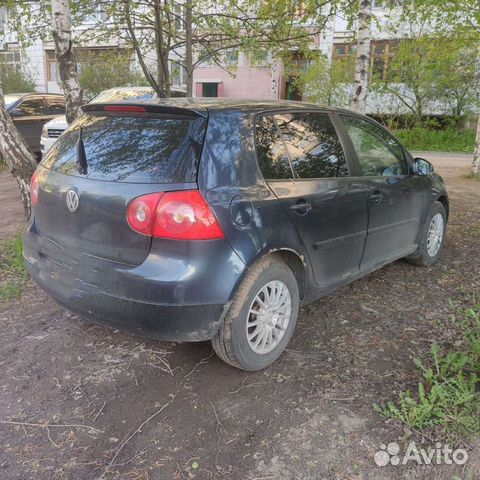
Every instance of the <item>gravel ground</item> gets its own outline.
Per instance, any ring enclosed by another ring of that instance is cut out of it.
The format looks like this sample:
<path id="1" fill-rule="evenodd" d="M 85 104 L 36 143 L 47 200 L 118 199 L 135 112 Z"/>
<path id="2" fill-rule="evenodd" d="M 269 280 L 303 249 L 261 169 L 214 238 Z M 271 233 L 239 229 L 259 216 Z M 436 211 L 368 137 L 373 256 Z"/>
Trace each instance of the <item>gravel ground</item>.
<path id="1" fill-rule="evenodd" d="M 433 161 L 438 171 L 445 177 L 451 197 L 451 216 L 444 257 L 432 268 L 414 267 L 400 260 L 302 309 L 297 330 L 288 350 L 274 366 L 262 372 L 244 373 L 229 367 L 215 357 L 209 343 L 183 344 L 155 342 L 94 325 L 63 310 L 29 281 L 20 299 L 0 305 L 1 338 L 0 343 L 0 479 L 15 479 L 227 479 L 231 480 L 422 479 L 479 478 L 480 444 L 471 440 L 468 446 L 469 460 L 465 466 L 420 466 L 413 464 L 379 467 L 372 460 L 380 445 L 395 441 L 403 446 L 408 438 L 428 444 L 429 440 L 393 421 L 386 421 L 373 410 L 372 404 L 395 399 L 399 391 L 419 381 L 412 357 L 427 357 L 432 341 L 453 342 L 449 319 L 449 297 L 461 301 L 464 289 L 480 292 L 480 184 L 467 178 L 469 156 L 422 154 Z M 0 238 L 8 237 L 21 227 L 22 209 L 15 185 L 6 171 L 0 172 L 0 197 L 3 215 L 0 219 Z"/>

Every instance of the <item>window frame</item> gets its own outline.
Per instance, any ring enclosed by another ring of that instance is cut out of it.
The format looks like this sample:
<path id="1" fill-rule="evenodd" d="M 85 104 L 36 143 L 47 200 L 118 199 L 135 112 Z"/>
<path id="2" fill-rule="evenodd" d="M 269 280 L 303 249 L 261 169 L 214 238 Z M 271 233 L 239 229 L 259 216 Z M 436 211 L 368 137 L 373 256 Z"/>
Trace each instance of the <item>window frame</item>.
<path id="1" fill-rule="evenodd" d="M 345 111 L 338 114 L 337 113 L 339 125 L 348 145 L 350 154 L 355 163 L 356 176 L 360 178 L 404 178 L 413 174 L 412 167 L 412 158 L 413 158 L 404 145 L 382 125 L 369 117 L 354 114 L 353 112 Z M 365 121 L 383 132 L 400 146 L 403 153 L 405 162 L 407 169 L 407 173 L 402 175 L 393 175 L 388 177 L 379 175 L 375 176 L 367 175 L 362 175 L 361 165 L 356 151 L 352 141 L 349 135 L 345 124 L 342 117 L 349 117 Z"/>
<path id="2" fill-rule="evenodd" d="M 266 183 L 275 182 L 303 182 L 323 180 L 342 179 L 348 179 L 354 177 L 356 172 L 356 166 L 350 154 L 350 146 L 348 137 L 345 137 L 346 132 L 341 128 L 338 127 L 338 120 L 335 113 L 331 111 L 322 109 L 309 109 L 280 109 L 255 113 L 253 116 L 254 142 L 255 154 L 257 168 L 261 176 Z M 294 114 L 296 113 L 313 113 L 326 115 L 330 120 L 339 140 L 341 146 L 344 153 L 346 165 L 348 170 L 348 175 L 339 177 L 326 177 L 300 178 L 296 177 L 292 162 L 292 158 L 289 151 L 282 133 L 275 118 L 276 115 L 283 114 Z M 259 118 L 273 116 L 273 122 L 281 139 L 290 164 L 292 174 L 292 178 L 278 179 L 269 179 L 264 177 L 260 167 L 257 146 L 257 122 Z"/>

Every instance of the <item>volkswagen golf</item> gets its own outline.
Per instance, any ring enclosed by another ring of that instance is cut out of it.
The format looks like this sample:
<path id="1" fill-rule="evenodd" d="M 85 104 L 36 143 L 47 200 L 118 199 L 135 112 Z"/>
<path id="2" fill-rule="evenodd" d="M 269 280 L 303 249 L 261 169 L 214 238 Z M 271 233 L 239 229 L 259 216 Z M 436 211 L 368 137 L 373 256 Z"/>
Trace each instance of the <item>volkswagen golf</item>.
<path id="1" fill-rule="evenodd" d="M 220 358 L 238 368 L 251 371 L 267 367 L 281 355 L 293 335 L 300 307 L 401 257 L 414 264 L 428 266 L 437 260 L 443 248 L 449 207 L 445 185 L 428 161 L 413 157 L 396 138 L 374 120 L 345 110 L 324 108 L 300 102 L 135 98 L 84 105 L 84 114 L 68 128 L 40 164 L 31 182 L 32 213 L 23 239 L 25 264 L 33 279 L 61 305 L 85 317 L 152 338 L 177 341 L 210 341 Z"/>

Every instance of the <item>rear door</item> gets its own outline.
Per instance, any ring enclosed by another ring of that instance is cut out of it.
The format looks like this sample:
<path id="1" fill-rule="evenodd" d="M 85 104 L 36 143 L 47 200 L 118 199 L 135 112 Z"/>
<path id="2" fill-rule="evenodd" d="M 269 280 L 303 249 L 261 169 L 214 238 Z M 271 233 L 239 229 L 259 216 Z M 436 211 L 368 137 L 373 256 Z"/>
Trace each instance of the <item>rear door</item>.
<path id="1" fill-rule="evenodd" d="M 43 97 L 36 96 L 34 97 L 28 97 L 22 100 L 11 112 L 14 123 L 19 131 L 26 141 L 30 149 L 34 152 L 40 152 L 40 139 L 43 126 L 50 118 L 46 114 Z"/>
<path id="2" fill-rule="evenodd" d="M 384 263 L 412 252 L 415 248 L 422 207 L 422 196 L 412 181 L 404 151 L 400 144 L 386 131 L 378 125 L 366 119 L 357 116 L 341 115 L 343 123 L 357 157 L 359 172 L 367 194 L 369 215 L 368 232 L 362 264 L 362 269 L 368 270 Z"/>
<path id="3" fill-rule="evenodd" d="M 68 251 L 71 256 L 84 254 L 130 265 L 137 265 L 143 262 L 150 250 L 151 237 L 134 232 L 128 224 L 126 217 L 127 204 L 136 197 L 148 193 L 195 188 L 198 164 L 206 121 L 204 117 L 192 114 L 158 114 L 121 112 L 109 113 L 92 111 L 78 119 L 50 149 L 38 170 L 40 188 L 39 203 L 34 210 L 34 226 L 38 233 Z"/>
<path id="4" fill-rule="evenodd" d="M 320 112 L 286 112 L 257 118 L 257 152 L 260 168 L 270 187 L 280 201 L 301 237 L 308 252 L 316 281 L 321 286 L 335 284 L 347 279 L 359 271 L 367 230 L 367 205 L 362 182 L 351 175 L 351 168 L 346 157 L 342 143 L 328 114 Z"/>

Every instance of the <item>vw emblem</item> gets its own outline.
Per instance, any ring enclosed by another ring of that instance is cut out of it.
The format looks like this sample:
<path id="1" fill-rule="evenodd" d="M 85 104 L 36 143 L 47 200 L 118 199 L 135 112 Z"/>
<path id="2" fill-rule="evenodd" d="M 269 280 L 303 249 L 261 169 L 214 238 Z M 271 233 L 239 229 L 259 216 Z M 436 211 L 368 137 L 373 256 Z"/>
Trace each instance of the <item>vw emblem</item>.
<path id="1" fill-rule="evenodd" d="M 69 211 L 73 213 L 77 211 L 79 206 L 79 196 L 77 192 L 73 189 L 71 189 L 67 191 L 66 196 L 66 204 Z"/>

